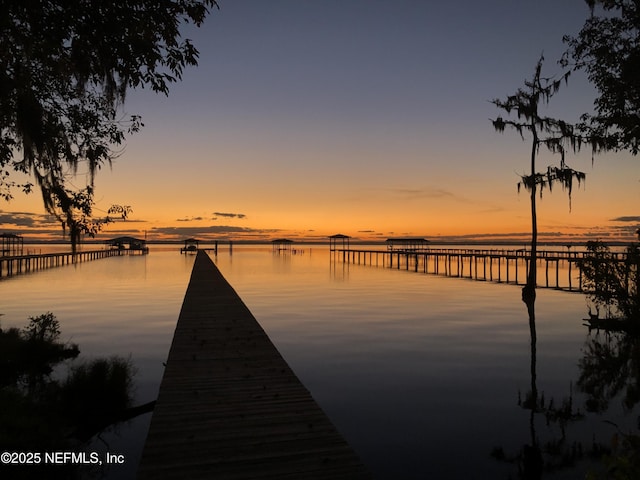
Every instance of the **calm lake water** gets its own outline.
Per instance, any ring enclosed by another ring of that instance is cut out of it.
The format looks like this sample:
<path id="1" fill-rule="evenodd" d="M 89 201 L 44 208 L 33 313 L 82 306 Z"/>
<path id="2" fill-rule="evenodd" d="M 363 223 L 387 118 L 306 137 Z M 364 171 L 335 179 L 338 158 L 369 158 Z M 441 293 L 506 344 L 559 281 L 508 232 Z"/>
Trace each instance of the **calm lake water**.
<path id="1" fill-rule="evenodd" d="M 378 479 L 424 479 L 517 478 L 517 465 L 491 458 L 496 447 L 513 457 L 531 440 L 530 412 L 517 404 L 531 387 L 531 339 L 526 309 L 520 298 L 520 287 L 374 267 L 330 262 L 329 246 L 305 246 L 302 253 L 273 254 L 271 247 L 234 246 L 232 255 L 224 245 L 213 259 L 310 392 Z M 63 339 L 80 345 L 82 359 L 118 355 L 131 358 L 136 367 L 136 403 L 142 403 L 155 399 L 194 259 L 193 255 L 180 255 L 178 246 L 152 246 L 148 256 L 114 257 L 0 280 L 0 308 L 2 327 L 25 326 L 29 317 L 52 311 L 60 321 Z M 574 388 L 586 345 L 593 337 L 581 323 L 588 310 L 584 295 L 540 289 L 536 303 L 537 347 L 537 389 L 558 405 L 573 392 L 573 406 L 584 412 L 584 397 Z M 151 416 L 147 414 L 103 436 L 108 446 L 98 441 L 89 449 L 124 454 L 127 463 L 106 473 L 109 478 L 133 478 Z M 565 444 L 580 442 L 588 449 L 594 440 L 608 445 L 615 429 L 608 421 L 623 427 L 634 425 L 637 411 L 625 412 L 617 399 L 605 414 L 588 416 L 565 427 Z M 563 438 L 560 426 L 536 414 L 533 426 L 539 441 Z M 576 467 L 547 474 L 543 478 L 582 478 L 590 466 L 581 460 Z"/>

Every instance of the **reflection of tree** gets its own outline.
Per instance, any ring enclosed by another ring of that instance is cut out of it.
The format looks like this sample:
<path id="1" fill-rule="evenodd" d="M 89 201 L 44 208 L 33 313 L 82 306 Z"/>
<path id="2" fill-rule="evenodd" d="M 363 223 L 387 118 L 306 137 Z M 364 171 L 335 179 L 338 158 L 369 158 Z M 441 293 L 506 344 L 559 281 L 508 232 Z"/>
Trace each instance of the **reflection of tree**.
<path id="1" fill-rule="evenodd" d="M 631 410 L 640 400 L 640 343 L 638 337 L 621 332 L 603 332 L 589 337 L 584 347 L 584 357 L 579 361 L 580 375 L 577 385 L 588 397 L 586 405 L 588 411 L 599 413 L 606 411 L 610 401 L 622 393 L 622 403 L 626 410 Z"/>
<path id="2" fill-rule="evenodd" d="M 584 357 L 579 361 L 580 375 L 577 385 L 579 389 L 587 395 L 586 407 L 589 412 L 602 413 L 607 410 L 611 401 L 619 397 L 625 410 L 629 413 L 640 401 L 640 337 L 623 331 L 606 331 L 589 337 L 584 346 Z M 624 432 L 615 426 L 617 430 L 612 438 L 610 455 L 604 456 L 604 463 L 607 468 L 606 478 L 631 480 L 637 478 L 640 467 L 640 436 L 636 433 Z"/>
<path id="3" fill-rule="evenodd" d="M 48 313 L 31 319 L 29 325 L 21 330 L 14 328 L 0 331 L 0 450 L 12 452 L 37 452 L 70 451 L 81 452 L 91 438 L 118 422 L 130 419 L 153 408 L 153 403 L 132 408 L 132 384 L 133 368 L 129 360 L 116 357 L 95 360 L 77 365 L 71 368 L 66 378 L 59 379 L 56 368 L 64 361 L 74 359 L 79 355 L 79 347 L 59 342 L 59 323 L 53 314 Z M 15 479 L 24 474 L 26 478 L 67 478 L 75 472 L 57 464 L 53 472 L 50 465 L 40 464 L 26 466 L 24 472 L 14 465 L 0 466 Z M 60 477 L 51 477 L 52 473 Z"/>
<path id="4" fill-rule="evenodd" d="M 636 245 L 630 246 L 624 259 L 620 259 L 601 242 L 589 242 L 588 254 L 581 265 L 585 288 L 598 313 L 589 315 L 589 331 L 597 329 L 598 333 L 589 337 L 583 349 L 584 357 L 579 361 L 580 375 L 577 384 L 578 391 L 587 395 L 585 406 L 588 413 L 604 413 L 613 399 L 620 398 L 627 412 L 640 402 L 640 338 L 638 334 L 640 315 L 640 248 Z M 535 296 L 528 298 L 522 295 L 527 307 L 531 339 L 530 388 L 523 397 L 519 395 L 518 405 L 529 411 L 529 441 L 514 454 L 507 455 L 501 446 L 494 449 L 493 455 L 501 460 L 517 464 L 519 479 L 541 479 L 544 473 L 573 466 L 577 460 L 586 456 L 603 460 L 606 470 L 601 478 L 591 471 L 589 478 L 636 480 L 640 471 L 640 436 L 618 429 L 609 445 L 605 446 L 594 441 L 585 448 L 580 441 L 571 441 L 567 434 L 567 425 L 584 417 L 574 403 L 572 392 L 557 404 L 553 398 L 546 400 L 544 393 L 538 392 L 536 367 L 537 353 L 537 338 L 535 318 Z M 535 421 L 543 417 L 547 425 L 557 427 L 557 433 L 542 442 L 538 437 Z M 599 318 L 601 308 L 606 312 L 606 318 Z"/>
<path id="5" fill-rule="evenodd" d="M 581 445 L 569 442 L 566 435 L 566 428 L 568 424 L 584 417 L 578 409 L 574 409 L 572 392 L 557 405 L 553 397 L 547 401 L 543 392 L 539 392 L 537 386 L 537 338 L 535 314 L 535 298 L 533 300 L 526 302 L 529 319 L 531 352 L 530 372 L 531 384 L 524 401 L 518 401 L 521 407 L 530 411 L 529 421 L 530 443 L 523 446 L 521 451 L 519 468 L 520 478 L 527 479 L 534 479 L 541 478 L 544 471 L 552 471 L 572 466 L 583 453 Z M 539 440 L 536 430 L 536 415 L 544 417 L 547 425 L 556 425 L 558 429 L 558 436 L 547 440 L 543 443 Z"/>
<path id="6" fill-rule="evenodd" d="M 545 472 L 550 472 L 574 466 L 576 461 L 585 454 L 583 446 L 578 442 L 571 442 L 566 436 L 566 428 L 570 423 L 583 418 L 583 414 L 574 405 L 572 392 L 557 405 L 553 397 L 547 400 L 543 392 L 539 392 L 537 385 L 537 338 L 535 314 L 535 296 L 525 300 L 529 317 L 530 339 L 530 388 L 523 398 L 519 392 L 518 405 L 522 408 L 529 411 L 529 442 L 522 446 L 516 454 L 507 455 L 502 447 L 495 448 L 492 455 L 499 460 L 516 464 L 518 468 L 518 478 L 524 480 L 532 480 L 541 479 Z M 541 441 L 538 436 L 536 420 L 543 417 L 547 426 L 557 426 L 557 436 Z"/>
<path id="7" fill-rule="evenodd" d="M 528 479 L 535 479 L 540 478 L 543 470 L 544 462 L 536 434 L 535 421 L 535 414 L 544 408 L 544 399 L 540 398 L 537 386 L 537 338 L 535 318 L 535 294 L 529 298 L 523 295 L 527 308 L 529 318 L 530 338 L 530 381 L 530 390 L 527 394 L 524 403 L 519 402 L 522 407 L 530 410 L 529 423 L 529 427 L 531 444 L 523 446 L 521 454 L 521 461 L 519 467 L 521 478 Z M 535 270 L 535 262 L 531 268 Z"/>

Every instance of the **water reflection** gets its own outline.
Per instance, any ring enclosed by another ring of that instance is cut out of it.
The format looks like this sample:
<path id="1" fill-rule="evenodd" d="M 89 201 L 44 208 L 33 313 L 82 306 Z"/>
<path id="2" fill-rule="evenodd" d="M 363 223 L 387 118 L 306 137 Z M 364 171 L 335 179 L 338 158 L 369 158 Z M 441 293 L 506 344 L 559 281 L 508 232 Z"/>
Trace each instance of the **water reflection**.
<path id="1" fill-rule="evenodd" d="M 331 266 L 329 248 L 319 246 L 283 260 L 273 257 L 271 247 L 235 246 L 233 256 L 226 245 L 220 245 L 216 263 L 308 389 L 378 478 L 505 478 L 518 476 L 516 463 L 497 462 L 488 455 L 494 445 L 504 445 L 505 457 L 516 457 L 527 443 L 531 447 L 530 410 L 516 406 L 519 388 L 523 405 L 531 388 L 530 331 L 517 287 L 338 262 Z M 80 344 L 85 358 L 132 355 L 137 371 L 135 405 L 155 398 L 193 263 L 193 255 L 181 255 L 177 246 L 171 246 L 143 257 L 121 257 L 84 263 L 77 267 L 51 270 L 1 283 L 3 326 L 22 326 L 29 313 L 53 310 L 61 320 L 64 336 Z M 555 406 L 562 406 L 564 397 L 573 397 L 573 405 L 585 409 L 581 392 L 569 385 L 579 377 L 578 365 L 587 331 L 579 322 L 584 308 L 584 296 L 546 289 L 538 291 L 536 306 L 536 389 L 546 408 L 553 394 Z M 148 415 L 138 418 L 115 434 L 103 435 L 115 452 L 126 454 L 127 464 L 112 468 L 111 479 L 133 479 L 148 424 Z M 615 428 L 591 414 L 567 427 L 567 442 L 579 439 L 589 448 L 595 431 L 608 446 Z M 544 457 L 547 438 L 563 438 L 556 421 L 547 423 L 544 413 L 536 412 L 534 428 Z M 605 418 L 625 426 L 619 418 L 611 416 L 614 400 Z M 577 470 L 564 469 L 559 473 L 575 479 Z"/>
<path id="2" fill-rule="evenodd" d="M 598 332 L 594 334 L 590 333 L 590 337 L 585 344 L 583 358 L 579 361 L 580 373 L 577 386 L 587 395 L 586 407 L 589 412 L 600 414 L 608 411 L 613 400 L 619 400 L 625 412 L 629 414 L 640 401 L 640 338 L 634 333 L 615 331 Z M 608 454 L 603 460 L 607 473 L 616 476 L 612 478 L 636 478 L 640 472 L 640 437 L 637 431 L 630 430 L 610 421 L 614 430 Z M 640 430 L 640 417 L 638 417 L 636 427 Z"/>
<path id="3" fill-rule="evenodd" d="M 631 411 L 640 400 L 640 342 L 638 336 L 620 332 L 609 332 L 603 331 L 590 335 L 584 346 L 584 357 L 579 361 L 580 373 L 577 385 L 587 396 L 586 407 L 589 412 L 602 413 L 608 409 L 611 401 L 620 395 L 624 410 Z"/>
<path id="4" fill-rule="evenodd" d="M 568 395 L 558 402 L 554 397 L 546 398 L 544 392 L 540 392 L 538 388 L 537 365 L 537 336 L 535 310 L 535 295 L 526 298 L 530 338 L 530 386 L 523 399 L 522 393 L 518 392 L 518 406 L 523 409 L 529 411 L 528 422 L 528 441 L 515 454 L 505 452 L 504 447 L 496 447 L 491 454 L 498 460 L 515 464 L 517 468 L 517 478 L 525 480 L 541 479 L 545 473 L 554 472 L 574 466 L 578 460 L 584 457 L 584 447 L 580 441 L 571 441 L 567 435 L 567 427 L 572 423 L 583 418 L 583 413 L 574 404 L 574 396 L 570 386 Z M 538 431 L 538 423 L 543 420 L 546 427 L 547 439 L 541 440 Z"/>
<path id="5" fill-rule="evenodd" d="M 540 479 L 564 470 L 573 470 L 584 460 L 591 460 L 581 468 L 586 471 L 588 478 L 614 478 L 627 479 L 636 478 L 640 470 L 640 436 L 608 418 L 612 400 L 620 400 L 626 414 L 630 413 L 640 401 L 640 344 L 638 336 L 627 331 L 599 331 L 593 332 L 591 325 L 583 349 L 583 357 L 578 360 L 579 375 L 576 385 L 578 393 L 584 397 L 581 403 L 577 401 L 573 386 L 569 385 L 568 393 L 559 401 L 555 397 L 545 398 L 545 393 L 538 390 L 537 363 L 537 338 L 534 301 L 527 303 L 530 335 L 530 389 L 523 395 L 518 391 L 518 406 L 528 411 L 528 441 L 514 453 L 508 453 L 502 446 L 494 448 L 492 455 L 497 460 L 513 464 L 517 467 L 517 478 L 525 480 Z M 586 441 L 579 433 L 572 434 L 568 431 L 572 425 L 594 414 L 600 415 L 603 421 L 612 427 L 613 435 L 604 436 L 604 441 L 594 436 L 591 442 Z M 541 441 L 539 429 L 543 424 L 546 437 Z M 640 428 L 640 418 L 636 427 Z"/>

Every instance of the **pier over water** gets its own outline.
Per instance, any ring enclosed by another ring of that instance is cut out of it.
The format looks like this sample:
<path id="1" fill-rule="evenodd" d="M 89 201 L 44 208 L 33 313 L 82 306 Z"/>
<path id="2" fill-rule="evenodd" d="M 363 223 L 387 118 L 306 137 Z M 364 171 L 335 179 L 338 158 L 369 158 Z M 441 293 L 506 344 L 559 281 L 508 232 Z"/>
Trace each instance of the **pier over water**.
<path id="1" fill-rule="evenodd" d="M 331 245 L 332 261 L 341 261 L 346 264 L 367 265 L 483 281 L 490 281 L 524 285 L 532 262 L 531 252 L 523 249 L 514 250 L 506 249 L 404 248 L 390 248 L 383 250 L 361 249 Z M 583 279 L 579 264 L 588 256 L 586 251 L 552 251 L 538 250 L 534 264 L 537 269 L 538 287 L 580 292 L 583 290 Z M 612 261 L 625 262 L 626 253 L 614 253 Z"/>
<path id="2" fill-rule="evenodd" d="M 40 253 L 24 254 L 24 243 L 21 236 L 12 234 L 0 234 L 0 279 L 20 274 L 29 273 L 45 269 L 116 256 L 129 255 L 144 255 L 150 253 L 145 240 L 137 239 L 133 237 L 120 237 L 107 241 L 108 248 L 98 250 L 55 252 L 57 253 Z"/>
<path id="3" fill-rule="evenodd" d="M 205 252 L 198 251 L 174 335 L 138 472 L 138 479 L 356 479 L 371 478 L 360 460 L 296 376 L 248 309 Z"/>
<path id="4" fill-rule="evenodd" d="M 139 253 L 132 250 L 102 249 L 104 250 L 95 250 L 83 251 L 74 253 L 70 252 L 65 252 L 38 254 L 33 254 L 6 256 L 0 256 L 0 278 L 33 272 L 46 269 L 88 261 L 130 254 Z"/>

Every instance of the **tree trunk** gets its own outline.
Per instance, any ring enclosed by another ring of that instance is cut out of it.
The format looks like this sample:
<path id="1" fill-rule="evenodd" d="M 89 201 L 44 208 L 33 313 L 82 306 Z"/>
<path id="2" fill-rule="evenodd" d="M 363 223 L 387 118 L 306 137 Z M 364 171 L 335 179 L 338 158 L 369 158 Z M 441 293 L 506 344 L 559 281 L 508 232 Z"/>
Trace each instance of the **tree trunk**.
<path id="1" fill-rule="evenodd" d="M 531 180 L 530 193 L 532 230 L 531 237 L 531 249 L 530 254 L 529 267 L 526 284 L 522 291 L 522 300 L 529 306 L 529 302 L 534 303 L 536 294 L 535 290 L 537 282 L 537 222 L 536 199 L 537 187 L 535 174 L 536 174 L 535 162 L 538 145 L 538 141 L 537 132 L 532 121 L 532 133 L 533 137 L 531 155 Z"/>

